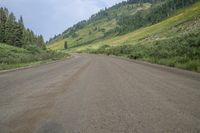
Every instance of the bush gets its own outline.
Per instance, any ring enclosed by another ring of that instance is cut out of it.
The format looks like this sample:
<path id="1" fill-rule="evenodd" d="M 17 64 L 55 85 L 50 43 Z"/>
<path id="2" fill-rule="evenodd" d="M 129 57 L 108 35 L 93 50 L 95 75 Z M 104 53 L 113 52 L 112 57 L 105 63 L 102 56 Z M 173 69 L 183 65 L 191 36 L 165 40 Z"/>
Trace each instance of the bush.
<path id="1" fill-rule="evenodd" d="M 107 45 L 103 45 L 96 50 L 90 51 L 90 53 L 101 54 L 106 53 L 106 50 L 111 46 Z"/>
<path id="2" fill-rule="evenodd" d="M 49 60 L 49 59 L 54 60 L 61 58 L 66 55 L 63 53 L 59 53 L 51 51 L 44 50 L 33 45 L 28 46 L 25 48 L 18 48 L 11 46 L 6 45 L 4 44 L 0 44 L 0 64 L 15 64 L 26 63 L 38 61 Z"/>
<path id="3" fill-rule="evenodd" d="M 26 45 L 24 48 L 29 51 L 33 54 L 36 54 L 44 52 L 42 51 L 44 50 L 40 48 L 35 45 Z"/>
<path id="4" fill-rule="evenodd" d="M 98 53 L 96 54 L 102 53 L 100 54 L 104 53 L 108 55 L 113 54 L 111 55 L 122 56 L 127 56 L 128 58 L 135 59 L 139 59 L 146 60 L 151 62 L 165 65 L 173 67 L 177 67 L 186 69 L 190 70 L 199 71 L 200 67 L 200 32 L 198 33 L 193 33 L 186 35 L 178 37 L 172 39 L 168 39 L 154 42 L 150 44 L 146 45 L 139 44 L 133 45 L 129 45 L 111 46 L 105 45 L 101 46 L 99 49 L 91 51 L 93 52 L 91 53 Z"/>

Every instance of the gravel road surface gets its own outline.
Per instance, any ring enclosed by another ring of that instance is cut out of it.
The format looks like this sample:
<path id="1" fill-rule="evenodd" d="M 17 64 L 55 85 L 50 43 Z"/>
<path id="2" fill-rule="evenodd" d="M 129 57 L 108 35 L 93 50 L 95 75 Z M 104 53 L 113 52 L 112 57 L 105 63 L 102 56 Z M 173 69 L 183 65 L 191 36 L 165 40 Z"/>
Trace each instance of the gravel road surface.
<path id="1" fill-rule="evenodd" d="M 16 71 L 1 73 L 0 76 L 0 133 L 200 133 L 200 74 L 151 64 L 125 60 L 113 57 L 98 55 L 90 55 L 85 54 L 81 55 L 77 55 L 67 60 Z"/>

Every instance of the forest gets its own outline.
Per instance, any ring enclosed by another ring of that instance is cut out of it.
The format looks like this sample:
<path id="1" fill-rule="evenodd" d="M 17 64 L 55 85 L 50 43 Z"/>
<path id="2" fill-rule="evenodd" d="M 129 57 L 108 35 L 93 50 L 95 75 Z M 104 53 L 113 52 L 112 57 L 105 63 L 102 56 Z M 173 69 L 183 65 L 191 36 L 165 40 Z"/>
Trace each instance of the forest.
<path id="1" fill-rule="evenodd" d="M 21 16 L 18 21 L 15 16 L 12 12 L 10 13 L 7 8 L 0 7 L 0 43 L 5 43 L 13 46 L 20 47 L 28 47 L 29 45 L 33 45 L 41 48 L 45 48 L 45 45 L 44 40 L 42 35 L 37 35 L 31 30 L 25 27 L 24 25 L 22 16 Z"/>
<path id="2" fill-rule="evenodd" d="M 9 69 L 27 66 L 35 64 L 39 64 L 47 62 L 54 60 L 57 60 L 65 57 L 69 55 L 68 54 L 52 51 L 47 49 L 42 35 L 36 35 L 33 31 L 28 28 L 25 27 L 22 16 L 21 16 L 18 21 L 15 16 L 12 12 L 9 12 L 7 8 L 0 7 L 0 12 L 0 70 Z"/>

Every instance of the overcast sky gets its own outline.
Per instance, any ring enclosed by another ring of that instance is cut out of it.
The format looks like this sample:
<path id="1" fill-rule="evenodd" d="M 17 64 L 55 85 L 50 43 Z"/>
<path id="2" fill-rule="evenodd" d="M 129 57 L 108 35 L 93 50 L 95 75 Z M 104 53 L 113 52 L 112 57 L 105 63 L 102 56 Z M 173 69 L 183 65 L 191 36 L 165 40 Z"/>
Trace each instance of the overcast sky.
<path id="1" fill-rule="evenodd" d="M 25 26 L 31 29 L 37 34 L 41 34 L 44 36 L 45 40 L 47 40 L 51 37 L 52 37 L 56 34 L 61 33 L 66 29 L 81 20 L 87 19 L 93 14 L 106 7 L 110 7 L 111 6 L 124 0 L 0 0 L 0 7 L 5 7 L 7 8 L 15 14 L 18 19 L 20 15 L 22 15 L 24 20 Z"/>

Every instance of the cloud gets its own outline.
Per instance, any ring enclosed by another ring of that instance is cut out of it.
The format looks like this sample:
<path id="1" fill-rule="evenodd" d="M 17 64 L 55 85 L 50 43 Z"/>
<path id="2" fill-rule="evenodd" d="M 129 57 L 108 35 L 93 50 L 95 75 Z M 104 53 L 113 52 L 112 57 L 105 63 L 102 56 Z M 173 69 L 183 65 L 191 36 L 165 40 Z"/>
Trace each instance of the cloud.
<path id="1" fill-rule="evenodd" d="M 0 0 L 0 6 L 2 6 L 6 7 L 11 11 L 13 11 L 15 15 L 19 18 L 20 15 L 22 15 L 24 19 L 25 25 L 31 29 L 38 34 L 43 34 L 46 40 L 55 35 L 62 32 L 69 27 L 78 22 L 81 20 L 87 19 L 93 14 L 97 12 L 101 9 L 103 8 L 112 6 L 112 5 L 122 1 L 123 0 Z"/>

